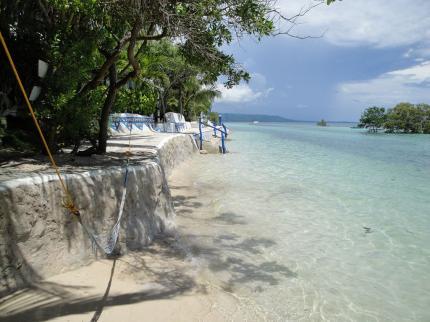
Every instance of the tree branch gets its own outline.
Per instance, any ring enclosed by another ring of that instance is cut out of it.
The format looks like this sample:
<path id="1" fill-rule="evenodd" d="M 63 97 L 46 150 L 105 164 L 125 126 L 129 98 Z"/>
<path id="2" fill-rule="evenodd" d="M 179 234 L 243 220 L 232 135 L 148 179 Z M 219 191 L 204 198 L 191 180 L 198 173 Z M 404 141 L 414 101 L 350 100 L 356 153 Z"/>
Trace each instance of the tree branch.
<path id="1" fill-rule="evenodd" d="M 141 35 L 137 37 L 137 40 L 159 40 L 167 36 L 167 28 L 163 28 L 162 32 L 160 34 L 154 35 Z"/>
<path id="2" fill-rule="evenodd" d="M 273 14 L 277 16 L 279 20 L 284 21 L 290 24 L 289 28 L 285 31 L 278 30 L 278 31 L 272 33 L 272 36 L 287 35 L 293 38 L 300 39 L 310 39 L 319 38 L 323 37 L 326 31 L 324 31 L 321 35 L 315 36 L 308 35 L 304 36 L 301 36 L 297 34 L 292 33 L 292 31 L 296 26 L 300 24 L 297 20 L 309 13 L 313 9 L 325 3 L 325 0 L 318 0 L 317 2 L 308 6 L 307 7 L 303 6 L 298 13 L 290 17 L 284 15 L 277 9 L 273 9 L 269 11 L 269 14 Z"/>
<path id="3" fill-rule="evenodd" d="M 52 21 L 45 6 L 42 1 L 43 0 L 38 0 L 38 4 L 49 25 L 52 25 Z"/>
<path id="4" fill-rule="evenodd" d="M 77 94 L 82 95 L 86 93 L 90 90 L 95 88 L 100 82 L 104 80 L 108 72 L 110 67 L 116 62 L 123 47 L 129 42 L 131 37 L 130 33 L 127 33 L 118 43 L 112 53 L 107 53 L 109 52 L 99 47 L 100 52 L 106 56 L 106 60 L 96 73 L 94 77 L 85 85 L 81 89 Z"/>
<path id="5" fill-rule="evenodd" d="M 143 49 L 147 46 L 148 40 L 145 39 L 137 51 L 134 57 L 135 57 L 135 59 L 142 53 Z M 127 65 L 119 72 L 120 78 L 130 66 L 131 65 L 130 60 Z M 151 24 L 148 29 L 148 34 L 152 33 L 154 26 L 154 24 Z"/>

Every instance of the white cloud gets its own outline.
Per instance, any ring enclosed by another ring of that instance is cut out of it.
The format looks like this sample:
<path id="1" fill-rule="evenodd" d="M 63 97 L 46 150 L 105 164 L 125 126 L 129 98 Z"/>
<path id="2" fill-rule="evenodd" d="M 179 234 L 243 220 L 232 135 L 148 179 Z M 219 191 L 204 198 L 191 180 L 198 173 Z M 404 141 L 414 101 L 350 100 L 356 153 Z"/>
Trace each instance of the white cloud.
<path id="1" fill-rule="evenodd" d="M 262 97 L 267 97 L 272 90 L 273 92 L 273 88 L 267 86 L 267 80 L 265 76 L 259 73 L 251 73 L 251 79 L 250 83 L 242 83 L 231 88 L 227 88 L 221 84 L 217 84 L 217 88 L 221 93 L 221 97 L 215 100 L 220 103 L 240 103 L 256 101 L 258 99 Z"/>
<path id="2" fill-rule="evenodd" d="M 241 84 L 237 85 L 232 88 L 227 88 L 220 84 L 216 87 L 221 93 L 221 97 L 216 100 L 217 102 L 224 103 L 235 103 L 248 102 L 253 101 L 260 97 L 263 94 L 260 92 L 255 92 L 250 88 L 248 84 Z"/>
<path id="3" fill-rule="evenodd" d="M 430 0 L 420 0 L 345 0 L 336 2 L 329 6 L 324 4 L 317 7 L 312 10 L 300 20 L 303 24 L 297 27 L 294 32 L 303 35 L 319 35 L 325 31 L 324 39 L 337 45 L 350 46 L 368 45 L 380 48 L 387 47 L 406 46 L 418 44 L 424 44 L 423 51 L 430 49 Z M 277 5 L 285 15 L 290 16 L 298 12 L 300 8 L 316 1 L 308 0 L 280 0 Z"/>
<path id="4" fill-rule="evenodd" d="M 250 82 L 252 83 L 253 87 L 260 88 L 265 88 L 267 84 L 267 80 L 265 76 L 263 74 L 257 73 L 252 73 L 251 76 L 251 80 Z"/>
<path id="5" fill-rule="evenodd" d="M 251 102 L 256 100 L 261 97 L 266 97 L 274 88 L 268 88 L 261 91 L 257 91 L 253 89 L 247 84 L 240 84 L 235 86 L 231 88 L 227 88 L 221 84 L 217 84 L 217 88 L 221 93 L 221 97 L 215 100 L 219 103 L 240 103 Z"/>
<path id="6" fill-rule="evenodd" d="M 413 48 L 409 48 L 403 55 L 403 57 L 408 58 L 412 56 L 414 52 L 414 49 Z"/>
<path id="7" fill-rule="evenodd" d="M 342 84 L 338 87 L 337 100 L 346 104 L 353 102 L 357 103 L 363 106 L 372 105 L 381 105 L 386 107 L 390 107 L 395 104 L 404 101 L 408 101 L 416 103 L 425 102 L 430 102 L 430 61 L 426 61 L 422 63 L 408 68 L 393 71 L 385 73 L 374 79 L 356 82 L 350 82 Z"/>
<path id="8" fill-rule="evenodd" d="M 415 66 L 410 67 L 405 69 L 388 72 L 387 74 L 389 77 L 398 78 L 405 80 L 409 83 L 414 84 L 421 84 L 430 80 L 430 61 L 427 61 Z"/>

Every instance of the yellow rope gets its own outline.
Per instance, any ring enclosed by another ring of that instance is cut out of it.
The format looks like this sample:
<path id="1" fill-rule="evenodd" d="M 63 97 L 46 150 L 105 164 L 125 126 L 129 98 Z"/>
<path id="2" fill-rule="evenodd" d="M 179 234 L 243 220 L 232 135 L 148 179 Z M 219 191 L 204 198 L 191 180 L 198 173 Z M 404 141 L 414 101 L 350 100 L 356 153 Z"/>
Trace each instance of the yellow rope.
<path id="1" fill-rule="evenodd" d="M 131 141 L 132 129 L 133 123 L 131 122 L 129 122 L 129 127 L 130 125 L 129 131 L 129 136 L 128 149 L 125 153 L 125 154 L 127 158 L 127 165 L 129 161 L 129 160 L 132 155 L 131 148 Z M 131 110 L 131 114 L 134 115 L 133 111 L 133 107 Z M 127 108 L 126 113 L 128 110 Z"/>
<path id="2" fill-rule="evenodd" d="M 72 199 L 71 195 L 64 182 L 59 169 L 54 159 L 38 122 L 31 104 L 26 93 L 18 73 L 11 55 L 9 51 L 6 43 L 0 30 L 0 40 L 10 64 L 19 86 L 29 110 L 40 137 L 47 152 L 51 163 L 58 177 L 61 184 L 63 190 L 66 196 L 65 200 L 63 202 L 63 206 L 69 210 L 73 215 L 79 216 L 79 210 L 75 206 Z"/>

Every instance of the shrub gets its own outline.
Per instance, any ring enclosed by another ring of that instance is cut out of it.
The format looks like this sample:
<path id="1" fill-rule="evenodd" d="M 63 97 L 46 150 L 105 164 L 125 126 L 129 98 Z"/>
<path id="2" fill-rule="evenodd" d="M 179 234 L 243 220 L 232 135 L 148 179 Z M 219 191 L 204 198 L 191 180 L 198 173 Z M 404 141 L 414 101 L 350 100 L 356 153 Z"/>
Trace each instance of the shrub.
<path id="1" fill-rule="evenodd" d="M 317 125 L 320 126 L 327 126 L 327 122 L 323 119 L 321 119 L 318 123 L 317 121 Z"/>
<path id="2" fill-rule="evenodd" d="M 378 129 L 383 127 L 384 124 L 386 120 L 385 108 L 379 107 L 373 106 L 375 107 L 370 107 L 368 108 L 362 113 L 358 126 L 361 127 L 367 128 L 370 132 L 377 132 Z"/>

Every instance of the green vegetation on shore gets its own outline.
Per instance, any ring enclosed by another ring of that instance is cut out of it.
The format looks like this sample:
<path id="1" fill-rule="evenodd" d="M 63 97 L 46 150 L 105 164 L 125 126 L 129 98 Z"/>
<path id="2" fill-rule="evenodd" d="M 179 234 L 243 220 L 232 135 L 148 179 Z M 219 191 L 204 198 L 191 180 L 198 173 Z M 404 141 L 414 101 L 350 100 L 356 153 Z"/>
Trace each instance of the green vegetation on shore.
<path id="1" fill-rule="evenodd" d="M 358 127 L 366 128 L 371 132 L 376 132 L 381 129 L 388 133 L 417 133 L 430 134 L 430 105 L 424 104 L 399 103 L 391 109 L 386 110 L 384 107 L 372 107 L 368 108 L 363 112 Z"/>
<path id="2" fill-rule="evenodd" d="M 52 1 L 0 1 L 0 29 L 8 45 L 28 93 L 36 85 L 42 90 L 33 104 L 51 150 L 55 152 L 66 146 L 74 146 L 74 151 L 78 150 L 82 141 L 91 142 L 98 153 L 105 153 L 108 134 L 108 123 L 111 112 L 135 112 L 154 115 L 159 120 L 169 111 L 181 112 L 188 120 L 203 112 L 209 112 L 214 99 L 219 93 L 217 89 L 219 80 L 223 80 L 226 88 L 250 79 L 249 73 L 240 66 L 232 55 L 225 53 L 223 49 L 235 39 L 248 35 L 258 40 L 264 37 L 282 34 L 289 35 L 298 18 L 307 13 L 313 5 L 287 17 L 278 11 L 274 2 L 262 0 L 235 0 L 167 1 L 163 0 L 137 1 L 127 0 L 111 1 L 58 0 Z M 8 119 L 3 142 L 15 147 L 28 144 L 40 150 L 40 144 L 3 51 L 0 51 L 0 72 L 2 79 L 0 86 L 0 118 L 10 110 L 15 122 Z M 46 77 L 39 79 L 37 72 L 37 64 L 40 59 L 49 65 Z M 320 0 L 316 2 L 330 4 L 334 0 Z"/>
<path id="3" fill-rule="evenodd" d="M 0 6 L 0 29 L 9 47 L 28 93 L 34 85 L 41 87 L 41 93 L 33 104 L 51 149 L 55 152 L 67 145 L 72 145 L 76 151 L 82 141 L 90 141 L 99 153 L 104 153 L 106 149 L 109 115 L 114 111 L 153 114 L 159 119 L 168 111 L 182 112 L 189 120 L 202 112 L 209 112 L 213 99 L 220 93 L 216 90 L 218 80 L 223 79 L 225 86 L 230 87 L 250 79 L 249 73 L 237 64 L 233 56 L 224 52 L 223 48 L 234 39 L 249 35 L 259 40 L 263 37 L 279 34 L 289 34 L 290 28 L 285 31 L 279 29 L 281 20 L 290 25 L 296 24 L 297 15 L 289 18 L 279 13 L 271 1 L 255 0 L 227 0 L 175 1 L 153 0 L 144 2 L 127 0 L 110 1 L 57 0 L 53 1 L 1 1 Z M 5 111 L 12 110 L 20 126 L 14 126 L 8 119 L 4 142 L 16 147 L 24 141 L 40 149 L 38 140 L 4 53 L 1 50 L 0 116 L 5 115 Z M 40 80 L 37 74 L 37 64 L 39 59 L 48 63 L 49 67 L 46 77 Z"/>
<path id="4" fill-rule="evenodd" d="M 327 122 L 323 119 L 321 119 L 321 120 L 317 122 L 317 126 L 323 126 L 323 127 L 327 126 Z"/>

